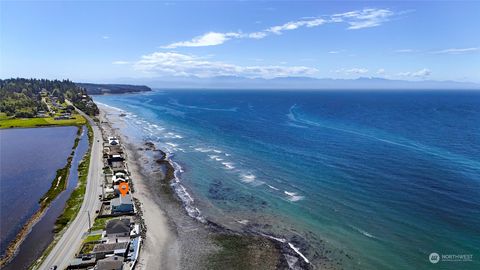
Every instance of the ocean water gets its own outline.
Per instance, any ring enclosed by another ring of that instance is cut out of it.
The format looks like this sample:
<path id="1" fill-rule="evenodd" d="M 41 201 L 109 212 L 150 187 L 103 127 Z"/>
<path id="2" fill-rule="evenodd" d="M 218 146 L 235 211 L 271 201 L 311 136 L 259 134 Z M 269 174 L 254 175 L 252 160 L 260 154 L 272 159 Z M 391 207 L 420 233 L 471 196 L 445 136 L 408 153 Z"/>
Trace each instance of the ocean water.
<path id="1" fill-rule="evenodd" d="M 14 239 L 24 224 L 39 208 L 38 201 L 49 189 L 58 169 L 63 168 L 72 149 L 77 131 L 77 127 L 56 127 L 50 128 L 10 129 L 0 131 L 0 211 L 1 251 L 3 255 L 10 241 Z"/>
<path id="2" fill-rule="evenodd" d="M 179 189 L 191 215 L 201 220 L 206 218 L 236 229 L 243 228 L 285 239 L 315 266 L 354 269 L 480 269 L 480 92 L 444 91 L 379 91 L 375 92 L 321 91 L 258 91 L 158 90 L 150 93 L 127 95 L 97 96 L 95 101 L 121 110 L 129 122 L 125 132 L 142 139 L 150 140 L 169 152 L 179 169 Z M 449 262 L 429 263 L 428 255 L 434 252 L 441 254 L 472 254 L 473 262 Z"/>

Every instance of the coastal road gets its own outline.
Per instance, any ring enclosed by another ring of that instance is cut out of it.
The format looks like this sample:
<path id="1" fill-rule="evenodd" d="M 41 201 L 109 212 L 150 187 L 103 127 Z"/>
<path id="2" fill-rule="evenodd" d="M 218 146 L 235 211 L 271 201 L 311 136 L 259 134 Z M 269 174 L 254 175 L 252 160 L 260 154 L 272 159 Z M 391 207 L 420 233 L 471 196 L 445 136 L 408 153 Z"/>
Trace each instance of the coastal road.
<path id="1" fill-rule="evenodd" d="M 55 265 L 60 269 L 65 269 L 74 257 L 76 252 L 80 246 L 83 234 L 89 230 L 89 217 L 88 213 L 89 211 L 92 224 L 95 216 L 95 211 L 100 208 L 100 203 L 99 196 L 101 193 L 101 186 L 103 178 L 103 174 L 102 145 L 103 141 L 100 129 L 93 120 L 82 112 L 80 112 L 89 122 L 92 127 L 94 136 L 89 167 L 85 196 L 79 212 L 52 250 L 39 269 L 48 269 Z"/>

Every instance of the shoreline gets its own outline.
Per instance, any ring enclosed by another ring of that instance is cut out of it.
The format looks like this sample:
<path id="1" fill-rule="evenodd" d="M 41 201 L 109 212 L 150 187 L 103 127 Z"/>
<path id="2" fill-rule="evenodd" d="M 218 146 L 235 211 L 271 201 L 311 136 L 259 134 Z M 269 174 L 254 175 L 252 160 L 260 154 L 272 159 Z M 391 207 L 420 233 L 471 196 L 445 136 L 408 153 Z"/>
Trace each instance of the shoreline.
<path id="1" fill-rule="evenodd" d="M 305 256 L 294 246 L 285 239 L 278 237 L 264 234 L 248 227 L 240 231 L 234 231 L 203 217 L 198 209 L 193 206 L 193 199 L 182 185 L 178 175 L 181 171 L 181 167 L 171 159 L 169 154 L 155 147 L 154 143 L 144 140 L 135 144 L 123 133 L 112 125 L 122 125 L 121 113 L 106 104 L 99 104 L 102 128 L 106 127 L 111 134 L 121 137 L 127 147 L 128 159 L 135 157 L 128 163 L 137 167 L 137 171 L 148 178 L 153 176 L 159 178 L 157 185 L 150 185 L 148 197 L 159 197 L 156 207 L 160 207 L 169 221 L 170 229 L 175 231 L 175 243 L 178 249 L 176 255 L 182 258 L 180 269 L 195 269 L 198 263 L 209 269 L 222 269 L 221 265 L 233 260 L 238 264 L 251 269 L 309 269 L 314 268 Z M 146 247 L 142 251 L 139 258 L 146 264 L 153 251 L 148 249 L 149 230 L 148 221 L 148 211 L 145 215 L 147 228 Z M 152 199 L 147 203 L 140 197 L 141 206 L 149 205 L 156 202 Z M 187 246 L 192 242 L 194 246 L 201 248 L 205 251 L 200 252 Z M 239 256 L 231 257 L 232 252 L 236 254 L 249 254 L 245 257 Z M 197 235 L 192 235 L 189 231 L 195 231 Z M 139 182 L 135 181 L 135 189 Z M 145 168 L 150 167 L 150 172 Z M 158 194 L 153 194 L 156 190 Z"/>
<path id="2" fill-rule="evenodd" d="M 34 227 L 44 216 L 56 198 L 64 191 L 65 191 L 67 186 L 71 168 L 71 163 L 77 149 L 79 140 L 82 135 L 82 126 L 77 126 L 78 130 L 75 137 L 72 151 L 68 157 L 65 166 L 57 170 L 56 176 L 52 181 L 51 186 L 40 199 L 38 203 L 39 205 L 39 209 L 33 213 L 31 217 L 26 221 L 13 240 L 8 244 L 6 249 L 0 260 L 0 267 L 3 267 L 9 264 L 15 257 L 20 247 Z M 63 182 L 63 186 L 60 192 L 55 192 L 57 186 Z M 54 197 L 51 199 L 49 195 L 54 191 Z M 59 174 L 62 170 L 64 174 Z M 30 128 L 37 128 L 35 127 L 27 127 Z M 56 187 L 54 185 L 57 181 Z M 64 179 L 60 178 L 64 177 Z"/>

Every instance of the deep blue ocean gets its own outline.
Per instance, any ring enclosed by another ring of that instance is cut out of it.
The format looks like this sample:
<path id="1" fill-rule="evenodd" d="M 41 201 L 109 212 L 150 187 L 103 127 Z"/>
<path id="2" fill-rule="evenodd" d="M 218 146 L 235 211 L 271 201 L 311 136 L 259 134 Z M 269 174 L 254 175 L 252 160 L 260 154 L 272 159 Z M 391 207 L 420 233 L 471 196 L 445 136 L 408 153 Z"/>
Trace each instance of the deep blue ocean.
<path id="1" fill-rule="evenodd" d="M 203 216 L 232 228 L 245 225 L 254 230 L 286 239 L 297 247 L 313 264 L 358 269 L 480 269 L 480 92 L 444 91 L 356 91 L 269 91 L 157 90 L 150 93 L 126 95 L 96 96 L 95 101 L 123 110 L 128 124 L 125 131 L 131 136 L 152 141 L 172 154 L 172 159 L 181 166 L 181 182 L 194 199 Z M 441 254 L 472 254 L 473 262 L 448 262 L 430 263 L 428 256 L 434 252 Z"/>

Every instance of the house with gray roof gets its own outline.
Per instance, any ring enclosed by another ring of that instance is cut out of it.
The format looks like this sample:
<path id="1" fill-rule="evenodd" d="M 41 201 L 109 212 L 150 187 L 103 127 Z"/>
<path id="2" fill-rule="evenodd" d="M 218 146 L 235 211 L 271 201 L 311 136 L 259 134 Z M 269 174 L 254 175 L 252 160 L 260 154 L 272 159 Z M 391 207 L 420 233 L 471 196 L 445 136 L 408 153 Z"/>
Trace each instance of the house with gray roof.
<path id="1" fill-rule="evenodd" d="M 123 262 L 124 258 L 122 257 L 117 256 L 113 256 L 104 259 L 98 260 L 94 270 L 122 270 L 123 268 Z"/>
<path id="2" fill-rule="evenodd" d="M 125 213 L 133 213 L 134 211 L 133 203 L 132 198 L 130 194 L 126 194 L 125 196 L 120 196 L 117 198 L 112 199 L 111 202 L 112 214 Z"/>

